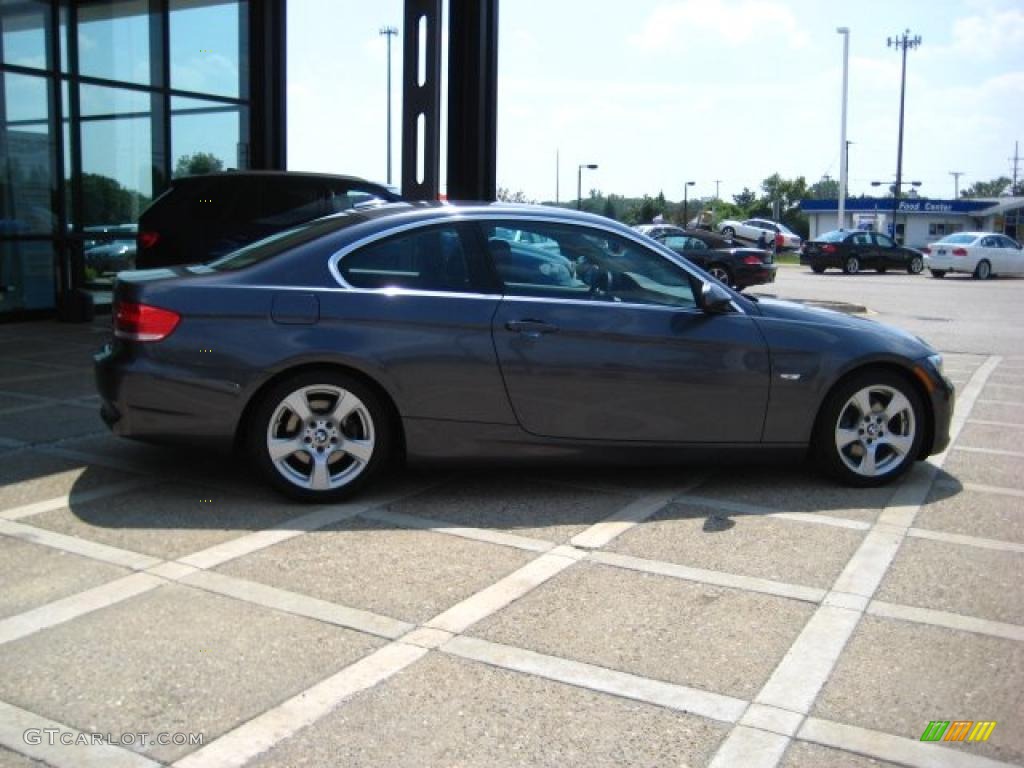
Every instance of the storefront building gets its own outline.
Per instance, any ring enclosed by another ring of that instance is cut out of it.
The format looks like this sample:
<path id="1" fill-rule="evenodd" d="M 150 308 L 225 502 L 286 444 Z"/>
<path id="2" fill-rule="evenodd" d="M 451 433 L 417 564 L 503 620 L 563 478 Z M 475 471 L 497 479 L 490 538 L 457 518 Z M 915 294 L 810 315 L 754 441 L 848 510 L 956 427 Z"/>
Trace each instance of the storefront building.
<path id="1" fill-rule="evenodd" d="M 284 168 L 284 0 L 107 0 L 103 2 L 60 0 L 0 0 L 0 320 L 63 313 L 88 291 L 99 305 L 108 300 L 112 276 L 132 259 L 137 216 L 178 175 L 213 168 Z"/>
<path id="2" fill-rule="evenodd" d="M 808 218 L 810 239 L 838 228 L 878 231 L 893 234 L 893 221 L 895 217 L 895 239 L 911 247 L 921 247 L 950 233 L 962 231 L 986 231 L 1003 233 L 1016 239 L 1024 235 L 1024 197 L 1007 198 L 941 200 L 908 197 L 900 200 L 894 215 L 894 200 L 890 198 L 848 198 L 845 202 L 845 222 L 838 222 L 838 200 L 801 200 L 801 209 Z"/>

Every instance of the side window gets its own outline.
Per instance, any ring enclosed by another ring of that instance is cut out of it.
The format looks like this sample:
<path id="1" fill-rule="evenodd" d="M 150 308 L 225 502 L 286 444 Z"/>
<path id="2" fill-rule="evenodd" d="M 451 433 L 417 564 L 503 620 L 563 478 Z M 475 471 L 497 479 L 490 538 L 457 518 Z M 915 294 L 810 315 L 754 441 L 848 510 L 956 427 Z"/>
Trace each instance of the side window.
<path id="1" fill-rule="evenodd" d="M 982 239 L 980 245 L 983 247 L 998 247 L 996 239 L 992 237 L 986 237 Z"/>
<path id="2" fill-rule="evenodd" d="M 269 177 L 264 180 L 263 209 L 262 214 L 259 218 L 260 222 L 275 227 L 290 227 L 326 215 L 330 212 L 325 206 L 325 190 L 319 181 Z"/>
<path id="3" fill-rule="evenodd" d="M 1016 250 L 1018 246 L 1016 242 L 1010 238 L 1005 236 L 999 236 L 999 242 L 1003 248 Z"/>
<path id="4" fill-rule="evenodd" d="M 357 288 L 380 289 L 393 288 L 415 290 L 455 292 L 473 292 L 469 258 L 460 233 L 454 227 L 438 227 L 413 231 L 376 242 L 345 255 L 339 263 L 339 269 L 346 282 Z"/>
<path id="5" fill-rule="evenodd" d="M 856 245 L 871 245 L 871 240 L 869 235 L 865 233 L 856 233 L 853 238 L 853 243 Z"/>
<path id="6" fill-rule="evenodd" d="M 886 235 L 877 233 L 873 235 L 878 246 L 885 248 L 892 248 L 896 247 L 896 242 Z"/>
<path id="7" fill-rule="evenodd" d="M 568 225 L 524 221 L 513 226 L 506 222 L 499 225 L 485 225 L 491 259 L 508 295 L 547 297 L 617 303 L 647 304 L 689 308 L 697 306 L 689 274 L 669 259 L 632 241 L 604 231 Z M 500 236 L 510 230 L 529 232 L 556 243 L 557 249 L 542 249 Z"/>

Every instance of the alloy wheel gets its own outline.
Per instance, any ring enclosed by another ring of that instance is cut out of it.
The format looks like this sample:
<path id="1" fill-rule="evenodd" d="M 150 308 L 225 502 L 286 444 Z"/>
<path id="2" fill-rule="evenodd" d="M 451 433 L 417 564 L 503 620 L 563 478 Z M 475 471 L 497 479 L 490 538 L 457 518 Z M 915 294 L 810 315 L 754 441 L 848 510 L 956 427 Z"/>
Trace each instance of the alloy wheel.
<path id="1" fill-rule="evenodd" d="M 840 410 L 834 433 L 835 446 L 841 461 L 849 470 L 860 476 L 871 478 L 887 474 L 911 459 L 917 427 L 913 406 L 908 398 L 896 388 L 886 385 L 876 385 L 863 388 L 854 393 Z"/>

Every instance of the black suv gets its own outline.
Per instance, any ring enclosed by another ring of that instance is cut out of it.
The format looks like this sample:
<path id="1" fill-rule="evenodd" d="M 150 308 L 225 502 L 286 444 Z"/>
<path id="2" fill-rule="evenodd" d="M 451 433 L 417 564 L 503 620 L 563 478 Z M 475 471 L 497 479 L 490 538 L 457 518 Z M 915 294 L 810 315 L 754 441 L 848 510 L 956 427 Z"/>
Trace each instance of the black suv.
<path id="1" fill-rule="evenodd" d="M 138 222 L 136 268 L 142 269 L 208 261 L 255 241 L 307 221 L 357 207 L 402 200 L 395 188 L 347 176 L 275 171 L 229 171 L 218 173 L 177 178 L 141 215 Z"/>

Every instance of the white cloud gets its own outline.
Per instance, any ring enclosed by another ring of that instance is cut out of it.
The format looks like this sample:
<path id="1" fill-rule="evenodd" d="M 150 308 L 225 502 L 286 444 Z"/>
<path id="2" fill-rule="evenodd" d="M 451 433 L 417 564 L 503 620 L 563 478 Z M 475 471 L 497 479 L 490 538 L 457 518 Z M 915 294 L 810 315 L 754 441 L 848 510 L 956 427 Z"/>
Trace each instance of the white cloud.
<path id="1" fill-rule="evenodd" d="M 685 0 L 660 6 L 648 16 L 641 32 L 630 37 L 630 43 L 639 49 L 658 50 L 677 45 L 682 40 L 709 33 L 715 35 L 723 44 L 734 47 L 769 38 L 782 37 L 790 47 L 802 48 L 808 43 L 807 34 L 800 27 L 794 14 L 790 8 L 782 4 L 765 0 Z"/>

